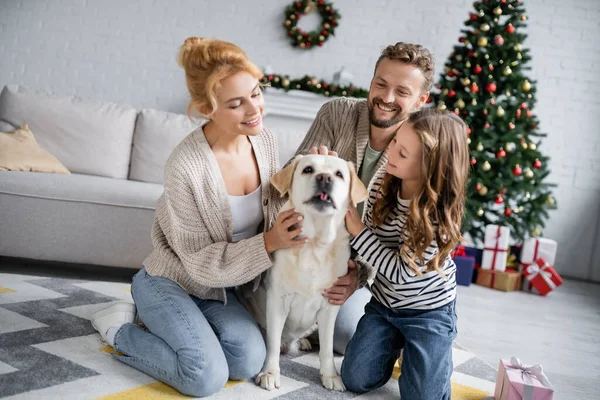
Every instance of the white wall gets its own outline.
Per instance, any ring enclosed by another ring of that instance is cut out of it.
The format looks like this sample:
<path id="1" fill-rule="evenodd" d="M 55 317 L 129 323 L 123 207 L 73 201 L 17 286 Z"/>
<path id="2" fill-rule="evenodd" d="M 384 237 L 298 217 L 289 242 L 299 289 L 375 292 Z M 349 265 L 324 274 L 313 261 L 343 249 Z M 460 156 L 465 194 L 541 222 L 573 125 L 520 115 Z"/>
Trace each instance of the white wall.
<path id="1" fill-rule="evenodd" d="M 12 83 L 47 89 L 62 94 L 76 94 L 82 97 L 127 103 L 136 107 L 149 107 L 184 113 L 188 103 L 183 74 L 175 62 L 176 49 L 188 35 L 225 38 L 243 47 L 259 66 L 271 65 L 276 72 L 300 76 L 306 73 L 329 79 L 343 65 L 356 76 L 355 84 L 368 87 L 374 63 L 383 47 L 400 40 L 420 43 L 431 49 L 437 59 L 437 70 L 441 70 L 472 7 L 473 0 L 400 1 L 396 0 L 339 0 L 334 3 L 342 15 L 337 34 L 321 48 L 302 52 L 289 46 L 282 25 L 283 10 L 292 1 L 282 0 L 245 1 L 157 0 L 0 0 L 0 85 Z M 599 244 L 600 238 L 600 138 L 598 113 L 600 85 L 600 46 L 596 38 L 600 36 L 600 3 L 596 0 L 524 0 L 529 16 L 528 39 L 524 45 L 533 51 L 531 78 L 538 81 L 538 104 L 534 112 L 540 117 L 542 130 L 550 134 L 540 149 L 551 157 L 552 180 L 560 185 L 556 192 L 560 208 L 552 214 L 544 235 L 559 240 L 558 269 L 562 274 L 600 280 Z M 305 23 L 317 22 L 307 17 Z"/>

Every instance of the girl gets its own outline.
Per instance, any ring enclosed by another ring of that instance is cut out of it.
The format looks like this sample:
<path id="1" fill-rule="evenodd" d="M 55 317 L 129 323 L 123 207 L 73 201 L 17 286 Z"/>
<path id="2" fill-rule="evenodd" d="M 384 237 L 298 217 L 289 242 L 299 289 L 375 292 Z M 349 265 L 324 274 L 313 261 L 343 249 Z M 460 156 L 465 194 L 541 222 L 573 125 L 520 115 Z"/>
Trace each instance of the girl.
<path id="1" fill-rule="evenodd" d="M 192 37 L 187 39 L 180 50 L 178 61 L 184 69 L 191 100 L 188 110 L 194 109 L 207 118 L 207 122 L 187 136 L 173 151 L 165 167 L 164 192 L 158 202 L 152 232 L 153 250 L 133 279 L 131 289 L 135 304 L 117 304 L 94 315 L 92 323 L 106 341 L 124 355 L 116 357 L 121 361 L 175 388 L 184 394 L 197 397 L 209 396 L 221 389 L 229 378 L 236 380 L 252 377 L 260 371 L 266 355 L 265 345 L 257 324 L 235 296 L 232 287 L 259 279 L 261 273 L 272 265 L 270 254 L 278 249 L 301 245 L 305 241 L 298 238 L 301 229 L 300 216 L 291 210 L 277 216 L 279 196 L 269 184 L 271 176 L 278 170 L 278 153 L 275 138 L 262 124 L 264 103 L 259 81 L 264 75 L 237 46 L 227 42 Z M 148 329 L 144 330 L 133 324 L 135 309 Z M 297 228 L 288 230 L 295 223 Z"/>
<path id="2" fill-rule="evenodd" d="M 399 382 L 401 399 L 450 399 L 450 379 L 452 371 L 452 342 L 456 335 L 455 297 L 456 293 L 455 273 L 456 268 L 449 254 L 461 238 L 460 228 L 464 213 L 465 186 L 469 167 L 466 125 L 461 119 L 452 113 L 429 108 L 413 113 L 397 132 L 388 149 L 388 162 L 374 177 L 365 209 L 366 228 L 354 207 L 349 210 L 346 219 L 346 226 L 353 238 L 351 245 L 363 260 L 377 271 L 371 290 L 373 295 L 346 350 L 341 372 L 344 385 L 351 391 L 362 393 L 378 388 L 389 380 L 400 351 L 404 349 L 401 375 Z"/>

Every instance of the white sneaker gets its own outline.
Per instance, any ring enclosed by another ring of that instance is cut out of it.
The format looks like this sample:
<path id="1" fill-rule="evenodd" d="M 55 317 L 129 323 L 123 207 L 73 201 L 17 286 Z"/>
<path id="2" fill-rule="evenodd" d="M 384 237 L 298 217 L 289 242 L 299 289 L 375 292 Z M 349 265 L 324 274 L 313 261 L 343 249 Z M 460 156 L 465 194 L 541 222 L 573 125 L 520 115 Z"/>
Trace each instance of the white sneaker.
<path id="1" fill-rule="evenodd" d="M 111 328 L 118 328 L 127 323 L 133 323 L 136 315 L 136 308 L 133 303 L 123 302 L 118 302 L 105 309 L 99 311 L 94 314 L 91 321 L 93 326 L 100 334 L 103 340 L 107 342 L 106 333 Z"/>

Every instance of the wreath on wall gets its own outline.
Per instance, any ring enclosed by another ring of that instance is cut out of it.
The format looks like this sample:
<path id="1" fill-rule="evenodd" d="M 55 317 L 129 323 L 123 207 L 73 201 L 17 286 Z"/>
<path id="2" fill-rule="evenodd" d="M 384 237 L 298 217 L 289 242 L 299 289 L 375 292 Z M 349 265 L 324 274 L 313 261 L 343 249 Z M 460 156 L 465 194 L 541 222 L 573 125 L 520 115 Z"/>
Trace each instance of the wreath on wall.
<path id="1" fill-rule="evenodd" d="M 328 40 L 331 35 L 334 35 L 334 31 L 341 16 L 337 10 L 332 7 L 332 3 L 325 2 L 324 0 L 303 0 L 294 2 L 287 7 L 285 11 L 285 20 L 283 24 L 291 41 L 292 46 L 304 49 L 309 49 L 315 46 L 322 46 L 324 42 Z M 322 22 L 320 28 L 317 30 L 306 32 L 297 27 L 298 22 L 303 15 L 308 15 L 316 10 L 322 16 Z"/>

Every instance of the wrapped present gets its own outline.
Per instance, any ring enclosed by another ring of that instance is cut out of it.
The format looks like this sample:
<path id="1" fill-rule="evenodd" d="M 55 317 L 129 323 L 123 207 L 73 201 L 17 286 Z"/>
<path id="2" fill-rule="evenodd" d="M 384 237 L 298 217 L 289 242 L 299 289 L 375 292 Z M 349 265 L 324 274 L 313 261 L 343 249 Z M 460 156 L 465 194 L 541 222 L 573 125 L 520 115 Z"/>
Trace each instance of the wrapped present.
<path id="1" fill-rule="evenodd" d="M 520 256 L 521 250 L 521 246 L 515 245 L 517 246 L 510 246 L 509 249 L 507 259 L 506 268 L 509 269 L 521 272 Z"/>
<path id="2" fill-rule="evenodd" d="M 521 286 L 521 275 L 519 272 L 511 271 L 495 271 L 483 269 L 478 270 L 476 284 L 508 292 L 519 290 Z"/>
<path id="3" fill-rule="evenodd" d="M 521 362 L 517 357 L 511 357 L 511 360 L 501 360 L 498 371 L 494 395 L 495 400 L 553 400 L 554 390 L 548 378 L 544 373 L 541 365 L 525 366 Z"/>
<path id="4" fill-rule="evenodd" d="M 456 266 L 456 282 L 458 285 L 469 286 L 472 282 L 475 262 L 475 258 L 467 255 L 464 246 L 460 246 L 453 252 L 453 260 Z"/>
<path id="5" fill-rule="evenodd" d="M 551 265 L 543 258 L 539 258 L 535 262 L 524 267 L 523 271 L 523 275 L 540 294 L 544 296 L 562 284 L 563 280 Z"/>
<path id="6" fill-rule="evenodd" d="M 483 254 L 481 266 L 482 269 L 498 271 L 504 271 L 506 267 L 507 256 L 509 243 L 510 230 L 506 227 L 495 225 L 487 225 L 485 233 Z"/>
<path id="7" fill-rule="evenodd" d="M 554 265 L 557 251 L 557 242 L 553 240 L 544 238 L 528 238 L 523 244 L 521 255 L 521 273 L 529 265 L 535 262 L 539 258 L 544 258 L 549 264 Z M 529 280 L 524 280 L 522 289 L 526 291 L 535 292 L 535 288 Z"/>
<path id="8" fill-rule="evenodd" d="M 473 272 L 472 283 L 476 283 L 478 271 L 481 266 L 481 264 L 483 251 L 484 250 L 473 247 L 465 246 L 465 253 L 469 256 L 471 256 L 475 258 L 474 270 Z"/>

